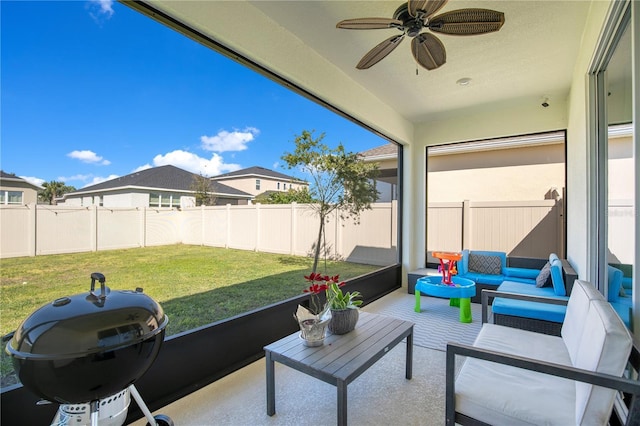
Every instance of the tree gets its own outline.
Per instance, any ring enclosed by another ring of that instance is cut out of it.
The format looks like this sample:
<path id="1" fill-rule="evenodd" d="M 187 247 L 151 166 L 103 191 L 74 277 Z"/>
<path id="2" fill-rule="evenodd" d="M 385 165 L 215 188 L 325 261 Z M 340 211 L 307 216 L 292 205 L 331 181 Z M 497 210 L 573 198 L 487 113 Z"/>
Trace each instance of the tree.
<path id="1" fill-rule="evenodd" d="M 214 205 L 216 198 L 213 193 L 214 192 L 213 185 L 212 181 L 208 177 L 201 175 L 194 175 L 193 181 L 190 189 L 195 193 L 196 203 L 197 206 L 208 205 Z"/>
<path id="2" fill-rule="evenodd" d="M 48 204 L 53 205 L 57 205 L 57 201 L 56 199 L 66 193 L 71 192 L 76 190 L 76 188 L 72 186 L 68 186 L 63 182 L 52 180 L 53 181 L 46 182 L 42 184 L 44 190 L 40 191 L 38 195 L 40 200 L 48 202 Z"/>
<path id="3" fill-rule="evenodd" d="M 315 202 L 308 189 L 305 187 L 300 189 L 291 189 L 285 192 L 275 191 L 262 194 L 256 197 L 255 201 L 259 203 L 268 204 L 290 204 L 294 202 L 302 204 L 310 204 Z"/>
<path id="4" fill-rule="evenodd" d="M 309 192 L 312 198 L 316 200 L 312 205 L 320 220 L 314 256 L 313 272 L 316 273 L 325 224 L 330 213 L 338 209 L 341 218 L 351 217 L 355 223 L 359 223 L 359 216 L 361 211 L 371 208 L 371 204 L 377 200 L 378 194 L 375 185 L 375 179 L 378 173 L 377 165 L 372 163 L 365 163 L 357 153 L 346 152 L 342 143 L 332 149 L 321 142 L 325 136 L 323 132 L 318 138 L 313 138 L 313 132 L 303 130 L 301 134 L 294 139 L 295 150 L 282 156 L 289 169 L 300 168 L 312 178 Z"/>

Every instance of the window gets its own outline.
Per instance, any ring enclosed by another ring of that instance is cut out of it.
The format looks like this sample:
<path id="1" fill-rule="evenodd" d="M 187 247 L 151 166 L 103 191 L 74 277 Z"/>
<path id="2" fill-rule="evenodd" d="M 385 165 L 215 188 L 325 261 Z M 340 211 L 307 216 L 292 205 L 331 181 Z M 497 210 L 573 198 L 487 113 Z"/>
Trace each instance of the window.
<path id="1" fill-rule="evenodd" d="M 160 195 L 158 194 L 150 194 L 149 201 L 149 206 L 152 207 L 159 207 L 160 205 Z"/>
<path id="2" fill-rule="evenodd" d="M 283 184 L 283 189 L 286 190 L 287 188 L 287 184 L 285 184 L 287 183 Z"/>
<path id="3" fill-rule="evenodd" d="M 637 232 L 634 222 L 636 183 L 634 165 L 636 161 L 633 146 L 634 117 L 638 114 L 634 111 L 633 98 L 633 68 L 631 8 L 629 3 L 619 2 L 611 13 L 611 22 L 619 23 L 607 29 L 601 40 L 601 45 L 606 46 L 592 64 L 590 102 L 593 106 L 592 153 L 594 160 L 591 186 L 597 197 L 597 204 L 591 214 L 594 219 L 591 234 L 592 243 L 588 250 L 597 261 L 590 264 L 590 281 L 597 284 L 600 291 L 608 296 L 608 274 L 610 266 L 619 269 L 629 281 L 633 281 L 633 272 L 636 268 L 633 249 Z M 628 321 L 633 322 L 633 316 Z"/>
<path id="4" fill-rule="evenodd" d="M 260 190 L 260 188 L 261 184 L 260 179 L 256 179 L 256 184 L 255 188 L 256 190 Z"/>
<path id="5" fill-rule="evenodd" d="M 9 205 L 23 205 L 23 191 L 0 191 L 0 204 Z"/>
<path id="6" fill-rule="evenodd" d="M 280 182 L 278 182 L 277 185 L 277 189 L 280 190 Z"/>

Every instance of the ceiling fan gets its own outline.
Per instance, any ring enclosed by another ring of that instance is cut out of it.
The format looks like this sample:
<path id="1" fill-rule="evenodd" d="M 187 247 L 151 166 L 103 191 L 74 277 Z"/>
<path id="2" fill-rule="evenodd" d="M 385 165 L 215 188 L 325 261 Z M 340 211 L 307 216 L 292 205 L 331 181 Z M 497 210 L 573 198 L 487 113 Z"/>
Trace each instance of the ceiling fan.
<path id="1" fill-rule="evenodd" d="M 500 30 L 505 21 L 504 13 L 492 10 L 472 8 L 455 10 L 434 16 L 440 10 L 447 4 L 448 0 L 409 0 L 395 11 L 392 18 L 363 18 L 349 19 L 338 22 L 336 27 L 343 29 L 381 29 L 394 28 L 400 30 L 402 34 L 392 36 L 371 49 L 357 64 L 356 69 L 367 69 L 374 65 L 391 53 L 402 41 L 407 36 L 412 38 L 411 51 L 417 63 L 428 70 L 433 70 L 446 63 L 446 52 L 443 44 L 436 36 L 428 32 L 422 32 L 423 29 L 438 33 L 463 36 L 483 34 Z"/>

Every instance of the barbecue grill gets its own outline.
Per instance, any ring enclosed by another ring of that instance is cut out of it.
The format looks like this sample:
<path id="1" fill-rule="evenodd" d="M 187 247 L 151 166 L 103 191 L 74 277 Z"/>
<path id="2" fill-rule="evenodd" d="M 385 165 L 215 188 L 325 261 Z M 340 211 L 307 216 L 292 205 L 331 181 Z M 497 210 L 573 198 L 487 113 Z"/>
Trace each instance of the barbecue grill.
<path id="1" fill-rule="evenodd" d="M 33 312 L 17 329 L 6 347 L 6 352 L 11 356 L 16 373 L 24 386 L 44 400 L 61 404 L 52 424 L 68 425 L 120 425 L 124 423 L 131 396 L 135 399 L 150 424 L 173 425 L 171 419 L 162 415 L 153 417 L 133 384 L 138 379 L 145 373 L 155 360 L 162 344 L 168 319 L 160 305 L 144 293 L 142 289 L 119 291 L 112 291 L 105 285 L 106 279 L 102 273 L 92 273 L 91 278 L 91 287 L 88 293 L 59 298 Z M 96 282 L 100 284 L 99 293 L 96 287 Z"/>

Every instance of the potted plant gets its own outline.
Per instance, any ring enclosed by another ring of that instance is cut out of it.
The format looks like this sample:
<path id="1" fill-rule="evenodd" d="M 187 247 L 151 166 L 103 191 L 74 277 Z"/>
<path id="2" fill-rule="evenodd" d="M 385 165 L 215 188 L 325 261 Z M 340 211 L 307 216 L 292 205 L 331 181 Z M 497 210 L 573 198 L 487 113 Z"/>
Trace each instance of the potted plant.
<path id="1" fill-rule="evenodd" d="M 357 291 L 344 293 L 340 287 L 345 283 L 338 284 L 337 275 L 334 280 L 329 284 L 326 291 L 327 295 L 327 299 L 331 312 L 331 319 L 328 326 L 329 330 L 334 334 L 345 334 L 353 330 L 359 318 L 359 312 L 358 307 L 362 304 L 361 293 Z"/>

